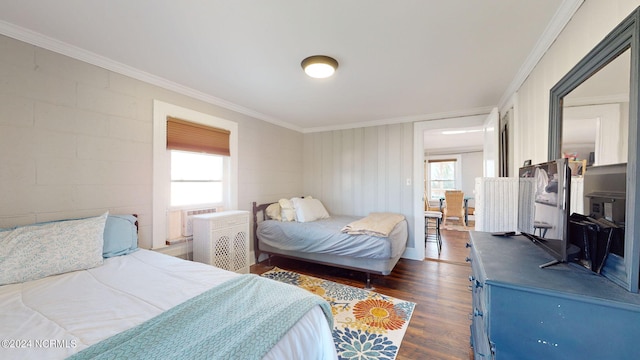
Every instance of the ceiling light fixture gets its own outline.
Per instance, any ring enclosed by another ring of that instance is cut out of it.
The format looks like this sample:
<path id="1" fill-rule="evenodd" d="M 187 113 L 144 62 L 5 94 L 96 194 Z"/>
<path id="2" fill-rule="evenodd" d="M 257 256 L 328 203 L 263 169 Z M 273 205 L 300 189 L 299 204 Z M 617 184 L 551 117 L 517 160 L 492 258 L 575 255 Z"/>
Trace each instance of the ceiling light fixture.
<path id="1" fill-rule="evenodd" d="M 328 56 L 320 55 L 315 55 L 305 58 L 301 63 L 301 65 L 307 75 L 314 78 L 326 78 L 331 76 L 335 71 L 338 67 L 338 62 L 334 59 Z"/>

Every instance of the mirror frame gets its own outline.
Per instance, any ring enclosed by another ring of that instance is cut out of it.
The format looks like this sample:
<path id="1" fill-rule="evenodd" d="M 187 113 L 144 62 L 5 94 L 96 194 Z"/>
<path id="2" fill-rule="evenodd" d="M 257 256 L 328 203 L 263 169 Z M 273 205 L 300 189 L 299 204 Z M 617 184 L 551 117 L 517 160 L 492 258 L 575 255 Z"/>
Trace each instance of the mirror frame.
<path id="1" fill-rule="evenodd" d="M 638 111 L 640 88 L 639 80 L 640 60 L 638 53 L 640 49 L 640 7 L 638 7 L 614 29 L 593 49 L 564 76 L 558 82 L 550 91 L 550 107 L 548 147 L 548 157 L 550 161 L 561 157 L 562 131 L 563 122 L 562 115 L 564 97 L 593 75 L 628 49 L 631 51 L 629 102 L 629 117 L 628 150 L 626 195 L 625 246 L 624 269 L 620 269 L 615 277 L 610 279 L 632 292 L 638 292 L 640 265 L 640 232 L 636 235 L 635 224 L 639 221 L 640 207 L 640 191 L 636 191 L 640 174 L 640 169 L 637 162 L 640 157 L 638 140 L 640 136 L 638 124 Z"/>

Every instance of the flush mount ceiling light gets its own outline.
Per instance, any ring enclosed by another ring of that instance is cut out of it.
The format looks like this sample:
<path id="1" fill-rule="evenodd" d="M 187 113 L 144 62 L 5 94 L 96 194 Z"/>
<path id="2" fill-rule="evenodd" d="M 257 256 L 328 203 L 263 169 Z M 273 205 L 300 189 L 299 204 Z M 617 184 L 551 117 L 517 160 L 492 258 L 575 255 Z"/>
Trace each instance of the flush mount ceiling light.
<path id="1" fill-rule="evenodd" d="M 301 63 L 301 65 L 307 75 L 314 78 L 325 78 L 330 77 L 334 73 L 338 66 L 338 62 L 334 59 L 328 56 L 320 55 L 315 55 L 305 58 Z"/>

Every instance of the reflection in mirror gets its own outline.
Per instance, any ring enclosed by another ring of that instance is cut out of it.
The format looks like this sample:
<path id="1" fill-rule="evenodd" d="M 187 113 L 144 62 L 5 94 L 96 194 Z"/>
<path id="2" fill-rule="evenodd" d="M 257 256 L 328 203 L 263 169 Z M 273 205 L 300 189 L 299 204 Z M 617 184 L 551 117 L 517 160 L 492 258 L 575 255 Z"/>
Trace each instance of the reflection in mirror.
<path id="1" fill-rule="evenodd" d="M 629 118 L 630 56 L 631 50 L 627 50 L 604 67 L 564 97 L 562 102 L 563 122 L 561 151 L 563 156 L 575 160 L 586 160 L 588 166 L 615 164 L 627 162 Z"/>
<path id="2" fill-rule="evenodd" d="M 640 7 L 639 7 L 617 26 L 563 77 L 550 91 L 550 105 L 548 155 L 550 160 L 564 156 L 575 157 L 596 166 L 584 166 L 583 177 L 571 178 L 571 211 L 594 216 L 598 220 L 602 219 L 611 222 L 622 230 L 618 237 L 617 245 L 612 243 L 601 274 L 629 291 L 638 293 L 640 286 L 640 231 L 636 227 L 640 222 L 640 168 L 636 165 L 640 159 L 640 135 L 638 126 L 640 83 L 640 63 L 638 55 L 640 42 Z M 589 138 L 579 137 L 581 133 L 591 134 Z M 573 241 L 580 238 L 579 232 L 572 230 L 571 234 L 579 234 Z"/>
<path id="3" fill-rule="evenodd" d="M 578 173 L 572 166 L 572 174 L 584 175 L 584 180 L 573 177 L 571 185 L 572 201 L 571 206 L 572 212 L 585 215 L 602 222 L 605 226 L 614 228 L 607 247 L 611 254 L 610 259 L 618 257 L 617 262 L 622 264 L 624 259 L 625 197 L 625 183 L 626 165 L 611 166 L 615 164 L 623 164 L 627 162 L 629 126 L 630 50 L 628 49 L 594 74 L 564 97 L 562 103 L 563 124 L 561 149 L 562 155 L 582 167 Z M 573 232 L 580 233 L 586 230 L 574 225 Z M 589 170 L 588 166 L 595 166 Z"/>

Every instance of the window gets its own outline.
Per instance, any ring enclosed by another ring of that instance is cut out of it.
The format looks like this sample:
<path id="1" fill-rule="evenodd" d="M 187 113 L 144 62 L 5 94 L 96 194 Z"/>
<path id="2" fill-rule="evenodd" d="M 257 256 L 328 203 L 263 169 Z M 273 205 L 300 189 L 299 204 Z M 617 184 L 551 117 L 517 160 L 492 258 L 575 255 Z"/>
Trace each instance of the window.
<path id="1" fill-rule="evenodd" d="M 173 239 L 176 233 L 180 235 L 179 229 L 181 218 L 181 209 L 212 207 L 219 209 L 237 209 L 238 199 L 238 157 L 238 124 L 234 122 L 196 111 L 160 101 L 154 99 L 153 122 L 153 198 L 152 231 L 151 248 L 161 248 L 166 246 L 167 240 Z M 208 130 L 209 136 L 217 137 L 211 148 L 202 143 L 199 135 L 192 136 L 183 125 L 186 121 L 188 126 Z M 186 167 L 193 169 L 210 167 L 219 168 L 221 162 L 222 174 L 213 170 L 204 172 L 196 171 L 176 170 L 176 162 L 180 164 L 184 161 L 185 165 L 194 161 L 198 163 L 202 161 L 211 165 L 191 165 Z M 188 182 L 189 188 L 208 189 L 210 198 L 202 199 L 200 190 L 192 191 L 183 191 Z M 174 154 L 179 152 L 187 158 L 194 156 L 199 160 L 185 160 L 181 158 L 174 159 Z M 175 143 L 171 134 L 171 144 L 168 138 L 169 132 L 178 135 Z M 216 188 L 223 190 L 216 193 Z M 208 147 L 204 150 L 201 146 Z M 224 145 L 220 146 L 220 140 Z"/>
<path id="2" fill-rule="evenodd" d="M 224 156 L 175 150 L 171 150 L 171 174 L 170 203 L 171 207 L 180 207 L 204 204 L 222 204 L 224 199 L 224 191 L 225 185 L 223 181 L 225 158 Z"/>
<path id="3" fill-rule="evenodd" d="M 457 158 L 448 157 L 446 158 L 430 158 L 428 161 L 428 187 L 429 199 L 433 200 L 437 200 L 444 197 L 445 191 L 459 189 L 460 180 L 459 179 L 459 162 Z"/>
<path id="4" fill-rule="evenodd" d="M 227 188 L 224 179 L 227 169 L 225 160 L 230 155 L 229 140 L 231 131 L 170 116 L 167 116 L 166 129 L 166 146 L 170 154 L 170 204 L 171 208 L 182 207 L 193 207 L 199 205 L 223 205 Z"/>

